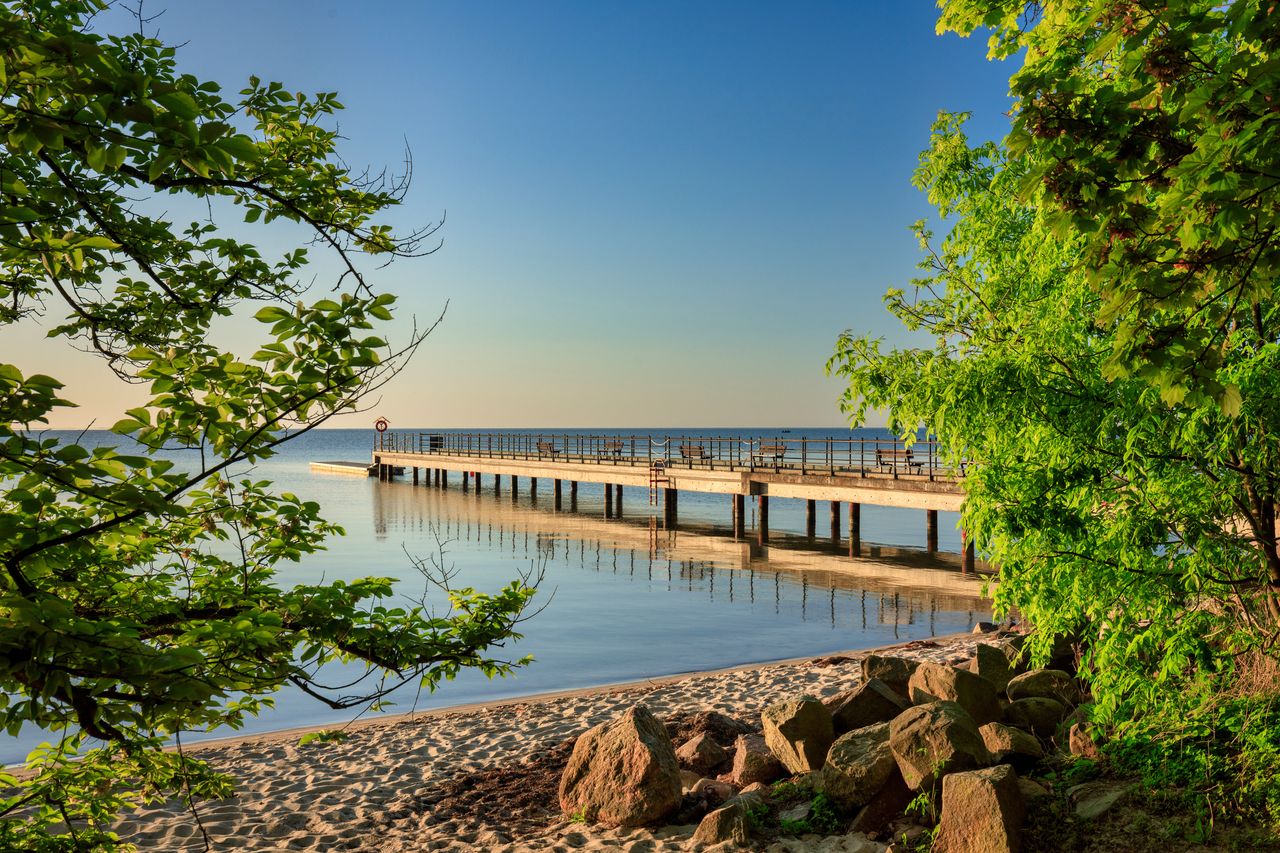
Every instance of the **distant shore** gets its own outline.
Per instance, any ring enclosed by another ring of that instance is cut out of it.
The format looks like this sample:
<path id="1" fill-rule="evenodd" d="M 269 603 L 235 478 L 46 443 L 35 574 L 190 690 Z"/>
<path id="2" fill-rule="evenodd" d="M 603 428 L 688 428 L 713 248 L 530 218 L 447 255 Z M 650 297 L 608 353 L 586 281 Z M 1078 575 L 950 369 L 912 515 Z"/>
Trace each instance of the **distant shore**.
<path id="1" fill-rule="evenodd" d="M 203 742 L 188 751 L 238 778 L 237 797 L 198 806 L 199 821 L 176 803 L 140 810 L 116 827 L 122 838 L 148 850 L 204 850 L 201 826 L 216 850 L 535 850 L 614 849 L 637 842 L 652 850 L 682 850 L 693 826 L 631 831 L 621 836 L 567 821 L 547 807 L 490 801 L 475 809 L 462 809 L 445 793 L 468 785 L 467 777 L 524 766 L 564 749 L 580 732 L 640 702 L 660 716 L 715 710 L 754 724 L 763 705 L 801 691 L 824 696 L 849 687 L 860 678 L 860 659 L 873 651 L 946 662 L 967 656 L 981 635 L 957 634 L 872 649 L 851 650 L 817 658 L 800 658 L 443 708 L 352 723 L 344 728 L 345 740 L 298 745 L 301 736 L 317 728 L 300 728 Z"/>

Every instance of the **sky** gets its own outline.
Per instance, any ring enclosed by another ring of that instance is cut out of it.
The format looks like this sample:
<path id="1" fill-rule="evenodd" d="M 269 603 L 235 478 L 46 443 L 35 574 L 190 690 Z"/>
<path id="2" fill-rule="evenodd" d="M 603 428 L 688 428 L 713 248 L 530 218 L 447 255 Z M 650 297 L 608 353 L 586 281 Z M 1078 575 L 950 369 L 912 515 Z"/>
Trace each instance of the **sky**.
<path id="1" fill-rule="evenodd" d="M 405 228 L 446 217 L 439 252 L 378 271 L 374 284 L 400 295 L 400 313 L 430 322 L 448 304 L 444 321 L 371 411 L 337 421 L 336 426 L 363 427 L 382 414 L 396 427 L 661 427 L 844 426 L 838 379 L 823 375 L 837 335 L 845 329 L 908 341 L 881 303 L 886 289 L 908 285 L 920 254 L 907 226 L 931 212 L 910 178 L 938 110 L 972 111 L 971 137 L 1000 138 L 1008 128 L 1010 64 L 987 61 L 985 39 L 935 35 L 936 7 L 925 0 L 826 3 L 678 2 L 339 2 L 148 0 L 160 37 L 180 45 L 179 67 L 235 93 L 252 74 L 304 91 L 337 91 L 344 105 L 342 153 L 349 163 L 399 167 L 407 145 L 414 161 L 413 186 L 391 221 Z M 54 427 L 109 426 L 142 392 L 116 384 L 101 364 L 28 326 L 3 332 L 0 359 L 62 378 L 80 408 L 60 416 Z"/>

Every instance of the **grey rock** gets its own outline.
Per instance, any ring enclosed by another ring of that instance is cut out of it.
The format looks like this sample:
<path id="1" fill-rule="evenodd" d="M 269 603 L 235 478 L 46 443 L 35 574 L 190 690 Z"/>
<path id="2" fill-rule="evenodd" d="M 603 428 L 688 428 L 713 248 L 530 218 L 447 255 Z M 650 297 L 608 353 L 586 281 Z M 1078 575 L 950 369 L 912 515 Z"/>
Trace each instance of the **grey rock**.
<path id="1" fill-rule="evenodd" d="M 975 721 L 980 725 L 1000 719 L 1002 713 L 998 691 L 992 683 L 974 673 L 944 665 L 926 662 L 919 666 L 909 680 L 909 694 L 913 705 L 937 701 L 952 701 L 964 708 Z"/>
<path id="2" fill-rule="evenodd" d="M 933 849 L 934 853 L 1017 853 L 1020 849 L 1020 829 L 1026 813 L 1025 803 L 1014 768 L 1006 764 L 990 768 L 947 775 L 943 780 L 941 817 Z"/>
<path id="3" fill-rule="evenodd" d="M 905 697 L 895 691 L 879 678 L 872 678 L 853 689 L 839 693 L 825 700 L 824 704 L 832 714 L 834 730 L 837 735 L 891 720 L 911 705 Z"/>
<path id="4" fill-rule="evenodd" d="M 819 700 L 811 696 L 803 695 L 772 705 L 764 710 L 761 717 L 766 744 L 786 769 L 792 773 L 801 773 L 820 769 L 834 739 L 833 723 L 830 712 Z"/>
<path id="5" fill-rule="evenodd" d="M 1007 684 L 1006 691 L 1010 701 L 1026 698 L 1043 698 L 1052 699 L 1068 706 L 1073 706 L 1080 701 L 1079 692 L 1071 675 L 1065 671 L 1050 669 L 1036 669 L 1013 677 Z"/>
<path id="6" fill-rule="evenodd" d="M 865 657 L 862 662 L 863 681 L 867 682 L 874 678 L 878 678 L 895 691 L 904 696 L 908 695 L 908 681 L 921 662 L 914 659 L 871 654 Z"/>
<path id="7" fill-rule="evenodd" d="M 890 723 L 890 747 L 906 785 L 914 791 L 931 786 L 936 775 L 972 769 L 989 764 L 990 756 L 973 718 L 956 702 L 938 701 L 912 707 Z"/>
<path id="8" fill-rule="evenodd" d="M 1067 714 L 1067 707 L 1055 700 L 1039 697 L 1028 697 L 1011 702 L 1004 710 L 1004 720 L 1008 725 L 1021 729 L 1044 739 L 1053 738 L 1059 725 Z"/>
<path id="9" fill-rule="evenodd" d="M 673 747 L 664 725 L 644 706 L 638 704 L 613 720 L 590 729 L 578 738 L 562 776 L 559 788 L 559 802 L 564 813 L 583 816 L 586 820 L 616 827 L 636 826 L 658 820 L 676 811 L 681 802 L 681 778 Z"/>

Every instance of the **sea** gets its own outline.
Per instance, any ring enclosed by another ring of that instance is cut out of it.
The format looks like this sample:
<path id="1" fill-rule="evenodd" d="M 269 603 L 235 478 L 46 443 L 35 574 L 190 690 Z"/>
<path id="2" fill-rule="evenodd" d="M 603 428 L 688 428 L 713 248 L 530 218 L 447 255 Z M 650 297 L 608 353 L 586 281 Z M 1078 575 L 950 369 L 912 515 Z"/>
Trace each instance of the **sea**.
<path id="1" fill-rule="evenodd" d="M 675 529 L 663 526 L 661 499 L 652 505 L 647 489 L 626 488 L 621 516 L 606 518 L 603 485 L 580 483 L 577 510 L 554 511 L 549 481 L 534 500 L 525 480 L 514 502 L 507 481 L 497 496 L 487 475 L 481 492 L 463 491 L 457 473 L 446 490 L 414 484 L 407 475 L 383 483 L 376 478 L 312 472 L 311 461 L 370 462 L 375 433 L 367 429 L 323 429 L 299 435 L 270 459 L 234 472 L 319 503 L 326 518 L 346 530 L 321 552 L 279 568 L 280 584 L 356 579 L 370 575 L 394 577 L 404 604 L 423 598 L 439 608 L 443 603 L 415 565 L 418 560 L 448 568 L 456 585 L 494 591 L 526 572 L 542 576 L 530 618 L 519 627 L 523 637 L 499 650 L 512 660 L 530 654 L 534 662 L 501 679 L 468 670 L 431 693 L 412 683 L 396 692 L 382 713 L 399 713 L 871 647 L 963 632 L 991 615 L 982 575 L 961 575 L 958 514 L 939 512 L 939 550 L 926 552 L 925 512 L 863 505 L 861 556 L 850 556 L 845 516 L 839 541 L 831 540 L 826 505 L 820 501 L 816 537 L 806 535 L 805 501 L 773 498 L 769 507 L 769 543 L 761 546 L 753 535 L 755 507 L 747 501 L 747 537 L 734 539 L 729 496 L 681 492 Z M 288 686 L 274 694 L 274 707 L 249 721 L 244 730 L 183 733 L 183 742 L 309 726 L 337 727 L 374 711 L 334 710 Z M 883 429 L 646 429 L 456 430 L 474 432 L 668 436 L 676 441 L 707 435 L 735 438 L 890 438 Z M 0 765 L 21 762 L 48 734 L 30 727 L 14 737 L 0 735 Z M 89 445 L 118 444 L 131 452 L 126 440 L 107 432 L 52 433 L 48 436 Z M 350 665 L 324 672 L 335 687 L 362 673 Z M 189 456 L 174 452 L 178 464 L 189 464 Z"/>

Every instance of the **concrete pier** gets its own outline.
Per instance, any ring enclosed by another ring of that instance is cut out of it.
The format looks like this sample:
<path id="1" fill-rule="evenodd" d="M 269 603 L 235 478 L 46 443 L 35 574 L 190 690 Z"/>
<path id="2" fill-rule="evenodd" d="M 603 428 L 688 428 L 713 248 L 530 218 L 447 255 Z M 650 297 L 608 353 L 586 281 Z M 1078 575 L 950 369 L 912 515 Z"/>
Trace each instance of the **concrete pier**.
<path id="1" fill-rule="evenodd" d="M 769 541 L 769 502 L 774 497 L 805 500 L 805 533 L 816 540 L 817 501 L 829 502 L 831 543 L 841 544 L 841 503 L 849 503 L 848 553 L 862 555 L 861 504 L 926 511 L 926 547 L 931 553 L 938 550 L 938 511 L 959 511 L 964 504 L 963 464 L 950 469 L 941 463 L 936 445 L 918 441 L 907 447 L 902 441 L 852 438 L 806 439 L 757 439 L 680 437 L 421 433 L 384 433 L 376 436 L 369 472 L 387 480 L 411 468 L 416 484 L 424 471 L 427 483 L 447 489 L 449 470 L 460 473 L 465 491 L 473 474 L 478 495 L 483 474 L 494 475 L 494 495 L 502 494 L 502 477 L 509 477 L 512 503 L 519 500 L 519 477 L 529 477 L 530 497 L 536 502 L 538 477 L 552 479 L 555 510 L 563 508 L 563 481 L 569 480 L 569 510 L 577 511 L 578 482 L 599 483 L 604 489 L 604 517 L 621 517 L 624 487 L 662 490 L 662 515 L 668 530 L 677 527 L 680 490 L 730 495 L 734 537 L 745 537 L 748 525 L 745 498 L 756 499 L 756 538 L 761 545 Z M 962 567 L 973 572 L 976 556 L 971 540 L 964 538 Z"/>

